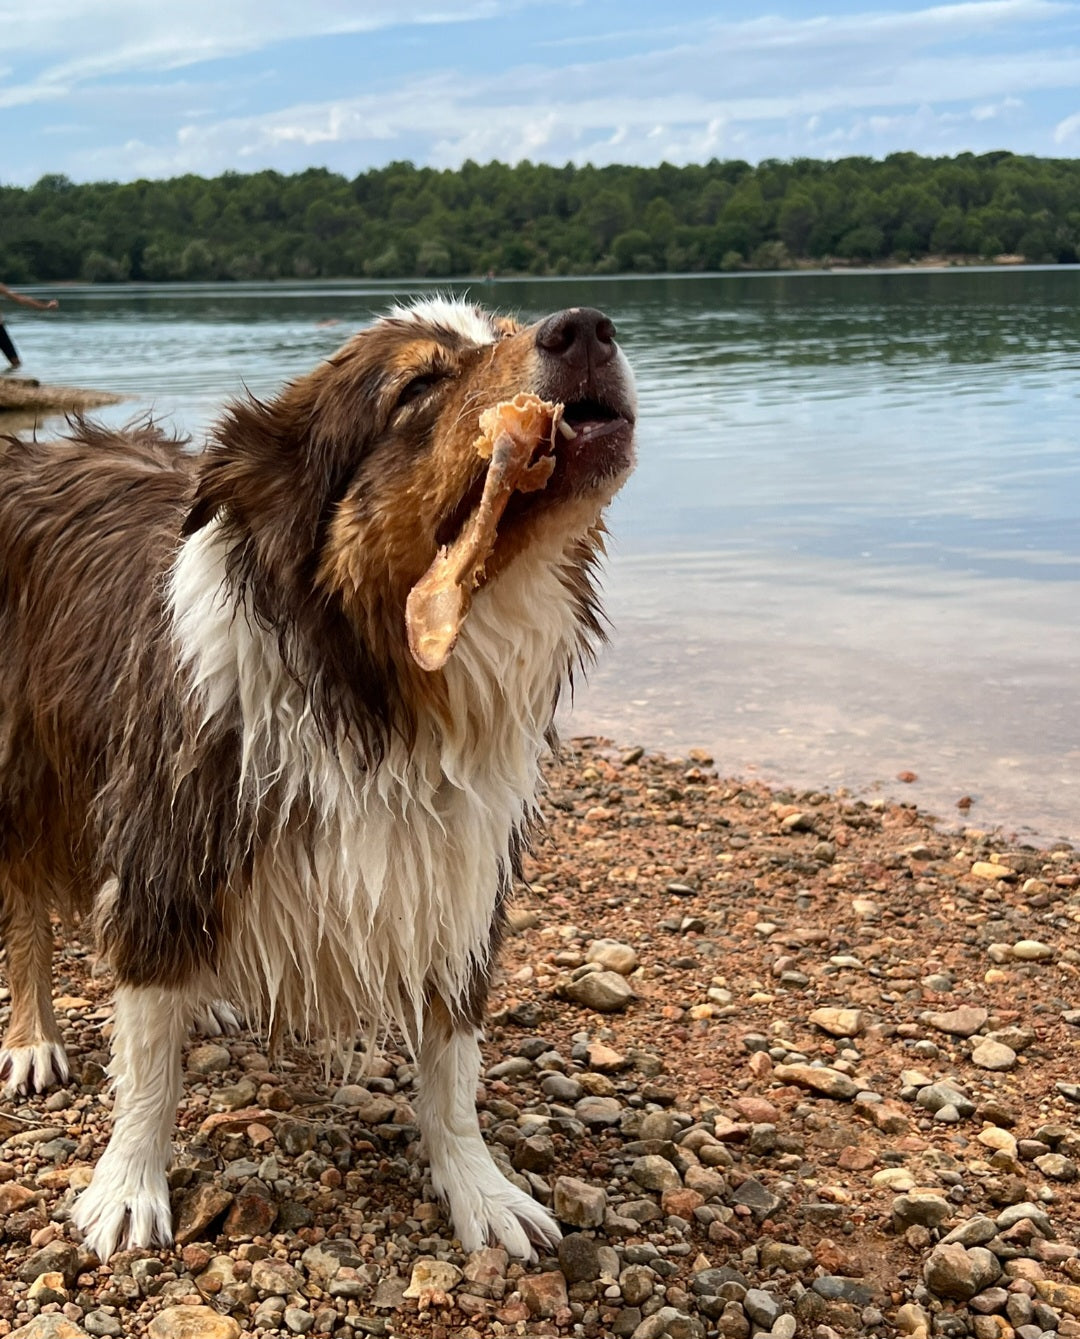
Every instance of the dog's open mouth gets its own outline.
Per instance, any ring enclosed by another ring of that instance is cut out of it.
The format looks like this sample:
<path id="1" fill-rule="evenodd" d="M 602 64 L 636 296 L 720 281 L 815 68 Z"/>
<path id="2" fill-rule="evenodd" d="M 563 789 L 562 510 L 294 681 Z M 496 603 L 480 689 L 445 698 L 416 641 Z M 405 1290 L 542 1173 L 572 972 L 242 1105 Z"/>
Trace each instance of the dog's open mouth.
<path id="1" fill-rule="evenodd" d="M 527 391 L 485 410 L 479 418 L 481 433 L 473 445 L 479 459 L 487 462 L 437 536 L 439 547 L 434 560 L 409 592 L 406 604 L 406 627 L 411 657 L 426 671 L 441 669 L 453 650 L 470 607 L 474 590 L 483 584 L 490 563 L 507 553 L 507 544 L 522 537 L 521 519 L 542 508 L 550 513 L 558 503 L 593 496 L 602 507 L 632 464 L 632 417 L 599 400 L 587 397 L 568 404 L 544 400 Z"/>
<path id="2" fill-rule="evenodd" d="M 515 493 L 507 504 L 499 529 L 507 529 L 525 514 L 580 496 L 585 496 L 628 473 L 633 461 L 634 416 L 628 408 L 613 406 L 591 397 L 565 404 L 552 440 L 538 443 L 533 458 L 534 462 L 548 456 L 553 457 L 554 465 L 549 479 L 542 490 Z M 453 543 L 479 505 L 486 481 L 486 468 L 478 472 L 459 503 L 438 528 L 435 539 L 440 547 Z"/>
<path id="3" fill-rule="evenodd" d="M 568 496 L 575 493 L 582 494 L 627 471 L 632 463 L 633 416 L 628 410 L 593 399 L 587 398 L 565 405 L 560 426 L 559 440 L 555 452 L 556 464 L 548 490 L 550 496 Z"/>

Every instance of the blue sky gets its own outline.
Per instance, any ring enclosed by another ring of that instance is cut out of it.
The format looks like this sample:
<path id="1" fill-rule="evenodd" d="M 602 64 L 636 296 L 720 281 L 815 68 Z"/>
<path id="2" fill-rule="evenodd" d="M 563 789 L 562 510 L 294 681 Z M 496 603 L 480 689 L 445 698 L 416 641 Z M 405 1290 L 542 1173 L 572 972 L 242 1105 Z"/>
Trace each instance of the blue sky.
<path id="1" fill-rule="evenodd" d="M 741 4 L 678 0 L 189 0 L 0 0 L 0 182 L 28 185 L 46 172 L 62 172 L 79 181 L 326 166 L 349 175 L 398 159 L 453 168 L 465 159 L 651 163 L 729 158 L 879 156 L 899 149 L 939 155 L 999 148 L 1050 156 L 1080 155 L 1080 0 L 973 0 L 933 5 L 910 0 L 749 0 Z"/>

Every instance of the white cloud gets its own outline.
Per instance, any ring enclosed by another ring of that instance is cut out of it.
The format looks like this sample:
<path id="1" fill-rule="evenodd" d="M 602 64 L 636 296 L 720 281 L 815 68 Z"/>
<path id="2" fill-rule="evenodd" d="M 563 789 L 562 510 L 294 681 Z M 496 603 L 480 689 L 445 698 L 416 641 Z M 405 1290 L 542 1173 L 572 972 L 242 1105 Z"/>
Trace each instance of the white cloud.
<path id="1" fill-rule="evenodd" d="M 356 34 L 393 26 L 445 24 L 479 19 L 540 2 L 535 0 L 369 0 L 343 3 L 339 0 L 310 0 L 286 4 L 279 0 L 136 0 L 41 0 L 27 7 L 0 0 L 0 22 L 6 58 L 48 62 L 31 79 L 0 91 L 0 108 L 63 98 L 79 85 L 116 75 L 158 73 L 266 49 L 298 39 Z"/>
<path id="2" fill-rule="evenodd" d="M 275 149 L 283 144 L 355 146 L 359 154 L 375 143 L 404 137 L 427 145 L 426 160 L 437 166 L 456 166 L 466 157 L 516 159 L 533 156 L 611 161 L 635 141 L 651 161 L 667 152 L 681 161 L 725 152 L 735 127 L 745 130 L 796 121 L 803 123 L 810 138 L 836 136 L 835 117 L 848 118 L 847 139 L 900 132 L 905 127 L 940 128 L 951 123 L 984 120 L 1020 106 L 1017 91 L 1080 85 L 1080 53 L 1037 52 L 939 57 L 919 54 L 897 62 L 869 43 L 878 66 L 871 79 L 863 72 L 845 83 L 808 74 L 800 83 L 786 59 L 770 79 L 750 88 L 741 70 L 728 76 L 715 50 L 694 47 L 694 68 L 688 67 L 683 48 L 562 69 L 526 67 L 484 80 L 464 80 L 451 73 L 408 81 L 387 93 L 298 105 L 260 116 L 185 125 L 174 149 L 157 151 L 164 170 L 216 170 L 236 156 L 270 163 Z M 566 84 L 590 90 L 588 96 L 567 102 Z"/>
<path id="3" fill-rule="evenodd" d="M 156 82 L 141 91 L 145 103 L 160 108 L 162 117 L 78 157 L 78 175 L 124 177 L 274 166 L 288 169 L 314 161 L 362 168 L 395 155 L 452 168 L 465 159 L 682 162 L 717 156 L 787 156 L 919 147 L 945 153 L 971 146 L 980 127 L 1017 123 L 1029 113 L 1023 95 L 1080 87 L 1080 49 L 1051 39 L 1080 18 L 1076 0 L 975 0 L 961 3 L 791 19 L 777 16 L 656 29 L 649 48 L 642 30 L 611 34 L 601 48 L 578 41 L 579 58 L 569 65 L 552 58 L 553 47 L 523 46 L 534 58 L 488 76 L 466 69 L 409 77 L 383 72 L 384 91 L 303 102 L 259 114 L 221 113 L 228 105 L 227 80 L 212 66 L 213 82 Z M 61 86 L 81 86 L 74 105 L 111 96 L 116 69 L 149 74 L 305 36 L 351 32 L 391 23 L 446 22 L 536 5 L 540 0 L 401 0 L 351 4 L 318 0 L 300 6 L 195 0 L 182 11 L 173 2 L 164 15 L 141 0 L 87 6 L 75 0 L 47 0 L 31 20 L 24 50 L 94 50 L 102 55 L 61 58 L 32 79 L 0 92 L 0 100 L 60 95 Z M 87 9 L 108 11 L 115 40 L 80 44 L 76 30 L 60 46 L 59 30 L 69 22 L 77 31 Z M 1059 144 L 1077 132 L 1071 116 L 1052 133 Z M 166 136 L 149 128 L 162 122 L 173 126 Z"/>
<path id="4" fill-rule="evenodd" d="M 1059 122 L 1055 127 L 1053 133 L 1053 139 L 1056 144 L 1064 144 L 1074 138 L 1080 137 L 1080 111 Z"/>

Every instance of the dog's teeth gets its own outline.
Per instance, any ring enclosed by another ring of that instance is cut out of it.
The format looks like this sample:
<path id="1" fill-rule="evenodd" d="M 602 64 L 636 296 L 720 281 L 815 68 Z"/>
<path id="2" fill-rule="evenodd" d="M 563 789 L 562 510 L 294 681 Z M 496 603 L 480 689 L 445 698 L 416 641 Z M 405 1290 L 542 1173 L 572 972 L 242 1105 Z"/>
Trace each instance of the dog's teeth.
<path id="1" fill-rule="evenodd" d="M 560 433 L 565 439 L 570 440 L 574 439 L 578 435 L 575 431 L 565 420 L 560 418 L 558 422 L 558 428 Z"/>

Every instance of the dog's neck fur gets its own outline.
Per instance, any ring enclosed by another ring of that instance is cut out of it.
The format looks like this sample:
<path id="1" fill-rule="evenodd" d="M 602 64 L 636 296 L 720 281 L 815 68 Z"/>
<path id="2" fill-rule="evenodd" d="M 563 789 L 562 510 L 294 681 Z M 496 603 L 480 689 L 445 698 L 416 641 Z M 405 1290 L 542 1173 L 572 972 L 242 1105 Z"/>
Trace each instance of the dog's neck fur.
<path id="1" fill-rule="evenodd" d="M 466 1008 L 471 988 L 489 972 L 489 935 L 499 901 L 508 890 L 516 849 L 535 808 L 541 755 L 560 688 L 587 644 L 581 596 L 568 581 L 563 550 L 527 554 L 480 593 L 445 672 L 449 716 L 422 715 L 413 746 L 392 737 L 381 763 L 366 771 L 347 736 L 328 742 L 281 658 L 276 638 L 259 624 L 227 577 L 227 544 L 216 521 L 184 541 L 171 574 L 169 604 L 198 740 L 231 730 L 239 735 L 242 760 L 237 822 L 258 829 L 251 877 L 230 896 L 232 921 L 219 967 L 220 989 L 258 1020 L 304 1035 L 319 1032 L 347 1053 L 359 1028 L 375 1035 L 395 1026 L 413 1051 L 421 1044 L 424 1001 L 435 989 L 452 1008 Z"/>

